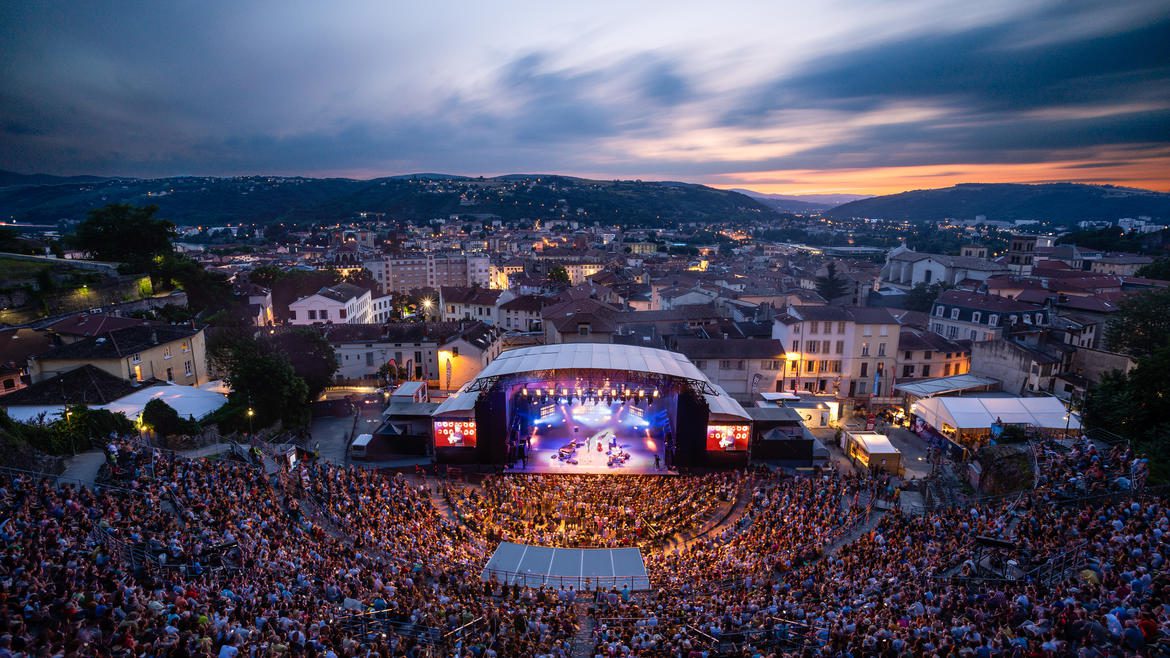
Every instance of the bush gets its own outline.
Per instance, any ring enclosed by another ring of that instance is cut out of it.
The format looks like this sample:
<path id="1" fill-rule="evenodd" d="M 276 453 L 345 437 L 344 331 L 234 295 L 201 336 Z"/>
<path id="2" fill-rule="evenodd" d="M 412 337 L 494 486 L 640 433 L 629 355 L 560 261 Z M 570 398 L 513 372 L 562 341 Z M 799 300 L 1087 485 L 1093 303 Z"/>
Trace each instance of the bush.
<path id="1" fill-rule="evenodd" d="M 192 418 L 184 419 L 179 416 L 178 412 L 163 401 L 155 398 L 146 404 L 142 414 L 142 421 L 145 426 L 153 430 L 161 437 L 165 437 L 173 435 L 192 435 L 200 432 L 200 425 Z"/>

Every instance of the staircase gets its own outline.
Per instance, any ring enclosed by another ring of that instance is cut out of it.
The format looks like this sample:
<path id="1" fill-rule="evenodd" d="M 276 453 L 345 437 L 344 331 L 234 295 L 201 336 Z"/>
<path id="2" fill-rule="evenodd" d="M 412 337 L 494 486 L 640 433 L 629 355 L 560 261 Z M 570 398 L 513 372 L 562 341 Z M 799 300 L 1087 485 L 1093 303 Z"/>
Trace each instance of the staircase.
<path id="1" fill-rule="evenodd" d="M 592 616 L 588 615 L 585 604 L 578 604 L 577 614 L 579 629 L 572 642 L 572 649 L 571 658 L 590 658 L 594 657 L 595 641 L 594 634 L 595 622 Z"/>

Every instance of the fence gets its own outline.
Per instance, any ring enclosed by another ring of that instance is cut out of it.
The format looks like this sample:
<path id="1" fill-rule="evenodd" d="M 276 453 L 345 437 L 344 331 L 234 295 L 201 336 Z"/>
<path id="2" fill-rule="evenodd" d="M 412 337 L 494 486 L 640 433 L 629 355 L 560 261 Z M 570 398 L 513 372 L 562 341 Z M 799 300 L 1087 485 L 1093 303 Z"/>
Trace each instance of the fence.
<path id="1" fill-rule="evenodd" d="M 653 589 L 648 576 L 642 575 L 618 576 L 572 576 L 511 571 L 485 568 L 482 575 L 485 580 L 495 580 L 504 584 L 537 587 L 543 586 L 572 587 L 579 591 L 596 591 L 627 587 L 633 591 L 642 591 Z"/>
<path id="2" fill-rule="evenodd" d="M 468 625 L 466 624 L 444 635 L 436 628 L 416 624 L 403 620 L 398 612 L 386 610 L 361 612 L 337 619 L 333 623 L 352 637 L 361 637 L 368 640 L 392 634 L 416 641 L 423 645 L 436 646 L 447 637 L 457 633 L 461 634 Z M 477 621 L 483 621 L 481 616 Z"/>

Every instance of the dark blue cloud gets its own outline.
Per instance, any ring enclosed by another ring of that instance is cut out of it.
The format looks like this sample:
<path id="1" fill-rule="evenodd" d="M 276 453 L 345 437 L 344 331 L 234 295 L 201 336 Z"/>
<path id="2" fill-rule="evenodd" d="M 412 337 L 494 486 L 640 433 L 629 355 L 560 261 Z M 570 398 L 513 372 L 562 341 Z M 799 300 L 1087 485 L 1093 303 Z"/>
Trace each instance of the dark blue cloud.
<path id="1" fill-rule="evenodd" d="M 1153 23 L 1135 26 L 1113 33 L 1072 40 L 1029 43 L 1025 31 L 1026 20 L 979 27 L 956 33 L 917 35 L 810 60 L 797 72 L 755 90 L 723 118 L 726 124 L 756 124 L 776 110 L 813 107 L 857 112 L 905 101 L 945 103 L 966 112 L 1011 112 L 1045 107 L 1113 103 L 1132 98 L 1154 96 L 1170 101 L 1170 15 Z"/>

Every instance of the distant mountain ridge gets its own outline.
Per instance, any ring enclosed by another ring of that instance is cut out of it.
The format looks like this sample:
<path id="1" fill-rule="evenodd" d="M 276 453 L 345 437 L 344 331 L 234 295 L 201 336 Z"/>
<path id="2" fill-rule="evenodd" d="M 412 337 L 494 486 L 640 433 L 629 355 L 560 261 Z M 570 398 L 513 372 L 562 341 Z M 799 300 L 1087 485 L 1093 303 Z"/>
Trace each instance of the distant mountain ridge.
<path id="1" fill-rule="evenodd" d="M 762 193 L 743 188 L 734 188 L 730 190 L 750 197 L 781 212 L 808 214 L 816 214 L 842 204 L 859 199 L 869 198 L 868 195 L 840 194 L 810 195 L 785 195 Z"/>
<path id="2" fill-rule="evenodd" d="M 383 213 L 390 218 L 420 221 L 460 214 L 495 215 L 505 219 L 572 219 L 587 224 L 620 222 L 648 226 L 665 226 L 688 222 L 707 222 L 779 218 L 781 213 L 759 201 L 738 193 L 690 183 L 584 179 L 557 175 L 513 174 L 486 179 L 433 173 L 411 174 L 366 180 L 269 176 L 213 177 L 184 176 L 156 179 L 42 176 L 0 172 L 0 215 L 23 222 L 50 223 L 66 219 L 82 220 L 90 210 L 112 203 L 160 206 L 159 215 L 180 224 L 257 223 L 346 220 L 362 212 Z"/>
<path id="3" fill-rule="evenodd" d="M 916 221 L 952 218 L 966 220 L 982 216 L 992 221 L 1049 220 L 1064 224 L 1094 220 L 1114 221 L 1120 218 L 1144 216 L 1162 220 L 1170 219 L 1170 193 L 1113 186 L 1069 183 L 1029 184 L 990 184 L 968 183 L 945 188 L 910 191 L 849 202 L 826 211 L 825 216 L 838 218 L 859 217 L 897 219 Z"/>

